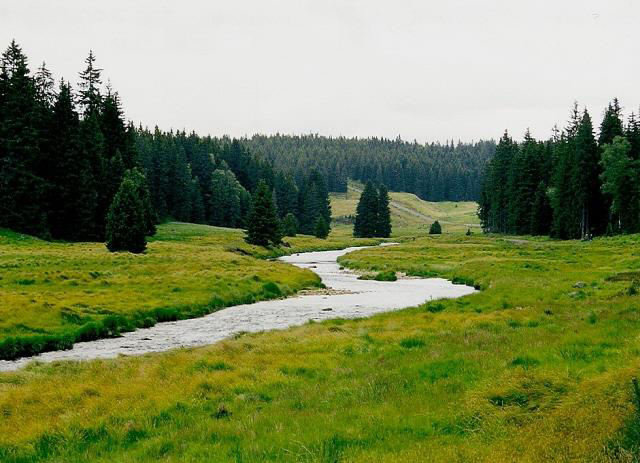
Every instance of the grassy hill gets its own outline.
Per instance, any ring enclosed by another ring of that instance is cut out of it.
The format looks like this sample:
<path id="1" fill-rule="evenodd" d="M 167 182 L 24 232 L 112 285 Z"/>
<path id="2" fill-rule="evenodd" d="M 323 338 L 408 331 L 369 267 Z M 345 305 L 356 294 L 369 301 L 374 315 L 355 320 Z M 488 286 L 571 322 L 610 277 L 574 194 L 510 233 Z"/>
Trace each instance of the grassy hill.
<path id="1" fill-rule="evenodd" d="M 412 193 L 390 192 L 390 208 L 392 216 L 392 225 L 397 233 L 402 234 L 412 233 L 427 230 L 433 221 L 437 220 L 443 225 L 443 232 L 463 232 L 470 228 L 479 231 L 480 224 L 477 215 L 477 202 L 431 202 L 422 200 Z M 347 193 L 331 193 L 330 196 L 333 219 L 339 223 L 347 222 L 349 216 L 354 216 L 363 186 L 350 180 Z"/>

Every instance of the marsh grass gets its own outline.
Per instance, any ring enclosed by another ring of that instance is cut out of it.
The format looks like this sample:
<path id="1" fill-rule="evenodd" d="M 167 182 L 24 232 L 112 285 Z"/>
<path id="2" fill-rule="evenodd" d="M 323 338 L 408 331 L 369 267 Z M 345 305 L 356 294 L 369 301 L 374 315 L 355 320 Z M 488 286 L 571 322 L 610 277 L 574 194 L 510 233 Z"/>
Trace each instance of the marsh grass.
<path id="1" fill-rule="evenodd" d="M 74 343 L 115 336 L 140 328 L 148 328 L 157 323 L 203 316 L 228 306 L 288 296 L 304 288 L 321 286 L 319 278 L 312 272 L 281 263 L 267 262 L 266 259 L 293 252 L 343 247 L 353 244 L 376 244 L 374 240 L 356 241 L 344 233 L 337 233 L 326 241 L 304 236 L 289 239 L 289 247 L 268 249 L 250 246 L 243 242 L 243 231 L 190 224 L 170 223 L 158 227 L 158 234 L 151 240 L 146 254 L 109 253 L 103 243 L 52 243 L 0 229 L 0 292 L 2 296 L 0 307 L 0 359 L 14 359 L 52 350 L 70 349 Z"/>
<path id="2" fill-rule="evenodd" d="M 342 265 L 366 271 L 422 272 L 448 278 L 469 278 L 484 290 L 461 299 L 432 302 L 418 307 L 357 320 L 331 320 L 273 332 L 243 335 L 207 347 L 134 357 L 78 363 L 33 364 L 19 372 L 0 375 L 0 460 L 8 462 L 45 461 L 81 462 L 146 461 L 386 461 L 528 461 L 633 461 L 637 457 L 640 428 L 631 379 L 637 375 L 640 356 L 640 300 L 626 291 L 633 280 L 610 277 L 640 270 L 640 246 L 637 236 L 597 239 L 591 242 L 558 242 L 542 239 L 518 239 L 473 235 L 424 237 L 395 247 L 361 250 L 341 258 Z M 569 296 L 577 282 L 584 282 L 582 299 Z"/>

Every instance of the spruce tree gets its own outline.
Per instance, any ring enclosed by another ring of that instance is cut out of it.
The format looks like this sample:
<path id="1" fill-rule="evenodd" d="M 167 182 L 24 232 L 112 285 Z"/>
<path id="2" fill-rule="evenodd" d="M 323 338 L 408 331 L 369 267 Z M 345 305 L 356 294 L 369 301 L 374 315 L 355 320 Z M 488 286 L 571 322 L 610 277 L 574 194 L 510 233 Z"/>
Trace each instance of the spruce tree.
<path id="1" fill-rule="evenodd" d="M 282 230 L 284 235 L 290 237 L 295 237 L 297 233 L 298 225 L 297 219 L 293 213 L 289 212 L 284 218 L 282 224 Z"/>
<path id="2" fill-rule="evenodd" d="M 602 179 L 602 191 L 611 197 L 611 208 L 612 216 L 611 227 L 612 231 L 630 233 L 637 232 L 640 219 L 640 200 L 638 180 L 640 176 L 640 162 L 631 158 L 631 145 L 627 139 L 621 136 L 616 136 L 612 143 L 603 145 L 603 154 L 601 162 L 603 168 Z"/>
<path id="3" fill-rule="evenodd" d="M 47 184 L 42 171 L 43 155 L 41 148 L 42 127 L 40 126 L 39 107 L 35 85 L 30 73 L 26 57 L 16 42 L 12 41 L 9 47 L 2 55 L 1 61 L 2 67 L 0 77 L 2 124 L 0 124 L 0 226 L 9 227 L 15 230 L 44 237 L 48 236 L 46 201 Z"/>
<path id="4" fill-rule="evenodd" d="M 50 151 L 47 167 L 49 171 L 51 186 L 48 197 L 49 203 L 49 221 L 53 238 L 73 241 L 94 239 L 97 193 L 92 169 L 80 146 L 79 133 L 80 123 L 75 109 L 70 85 L 62 81 L 54 106 L 49 136 L 50 144 Z"/>
<path id="5" fill-rule="evenodd" d="M 331 217 L 331 211 L 327 188 L 325 182 L 319 172 L 314 169 L 309 176 L 300 192 L 299 211 L 300 215 L 299 219 L 300 231 L 305 234 L 314 234 L 314 227 L 318 216 L 322 216 L 326 224 L 330 225 Z"/>
<path id="6" fill-rule="evenodd" d="M 79 75 L 80 80 L 79 87 L 78 101 L 82 110 L 83 114 L 85 118 L 92 114 L 98 115 L 102 102 L 101 92 L 100 88 L 102 84 L 101 76 L 102 70 L 95 66 L 96 59 L 91 49 L 88 56 L 85 60 L 86 68 Z"/>
<path id="7" fill-rule="evenodd" d="M 372 182 L 367 182 L 358 202 L 353 232 L 354 237 L 372 237 L 376 236 L 379 223 L 378 219 L 379 203 L 378 193 Z"/>
<path id="8" fill-rule="evenodd" d="M 437 220 L 433 222 L 430 227 L 429 234 L 441 234 L 442 232 L 442 228 L 438 220 Z"/>
<path id="9" fill-rule="evenodd" d="M 322 239 L 326 239 L 330 231 L 329 227 L 322 215 L 318 215 L 314 228 L 314 237 Z"/>
<path id="10" fill-rule="evenodd" d="M 134 174 L 129 171 L 125 176 L 118 190 L 108 211 L 106 227 L 106 245 L 110 252 L 127 251 L 134 253 L 142 253 L 146 248 L 146 232 L 147 227 L 144 206 Z"/>
<path id="11" fill-rule="evenodd" d="M 144 227 L 146 236 L 153 236 L 156 232 L 156 224 L 158 220 L 151 201 L 147 178 L 141 170 L 137 168 L 129 169 L 125 174 L 126 177 L 133 181 L 136 187 L 136 194 L 142 203 L 144 223 Z"/>
<path id="12" fill-rule="evenodd" d="M 388 191 L 385 185 L 379 186 L 378 199 L 377 224 L 376 231 L 376 236 L 386 238 L 390 236 L 392 227 L 391 224 L 391 217 L 389 205 L 389 198 Z"/>
<path id="13" fill-rule="evenodd" d="M 585 109 L 575 137 L 575 150 L 576 162 L 573 172 L 572 181 L 576 188 L 577 198 L 577 205 L 580 210 L 581 238 L 589 237 L 593 233 L 599 234 L 604 233 L 606 226 L 606 219 L 607 213 L 604 209 L 604 203 L 600 187 L 599 177 L 601 170 L 600 163 L 600 152 L 595 139 L 592 122 L 588 111 Z"/>
<path id="14" fill-rule="evenodd" d="M 266 247 L 272 245 L 278 246 L 281 242 L 281 234 L 280 226 L 272 196 L 271 189 L 265 181 L 261 180 L 258 184 L 252 198 L 251 210 L 248 219 L 246 240 L 248 243 Z"/>

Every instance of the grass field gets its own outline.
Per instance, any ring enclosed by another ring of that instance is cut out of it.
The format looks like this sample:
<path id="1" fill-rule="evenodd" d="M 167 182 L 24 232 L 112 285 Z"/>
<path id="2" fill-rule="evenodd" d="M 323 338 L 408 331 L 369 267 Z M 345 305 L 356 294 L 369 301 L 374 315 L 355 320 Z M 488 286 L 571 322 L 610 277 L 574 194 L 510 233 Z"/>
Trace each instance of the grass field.
<path id="1" fill-rule="evenodd" d="M 51 243 L 4 230 L 0 232 L 0 359 L 11 359 L 44 351 L 68 348 L 75 342 L 110 336 L 139 327 L 146 327 L 158 322 L 203 315 L 226 306 L 285 296 L 320 283 L 318 277 L 310 271 L 258 258 L 296 251 L 343 247 L 355 242 L 346 232 L 334 233 L 328 241 L 303 236 L 287 239 L 291 247 L 278 250 L 266 250 L 244 244 L 242 231 L 189 224 L 166 224 L 161 226 L 145 254 L 109 253 L 103 243 Z M 374 242 L 360 239 L 361 244 Z"/>
<path id="2" fill-rule="evenodd" d="M 409 235 L 426 232 L 433 221 L 438 220 L 442 224 L 443 232 L 464 232 L 469 228 L 479 232 L 480 223 L 477 214 L 477 202 L 431 202 L 422 200 L 412 193 L 390 192 L 392 225 L 396 235 Z M 362 187 L 359 183 L 350 181 L 347 193 L 334 193 L 330 195 L 333 219 L 344 223 L 349 216 L 354 216 Z"/>
<path id="3" fill-rule="evenodd" d="M 335 320 L 274 332 L 241 336 L 211 346 L 136 357 L 80 363 L 36 364 L 18 372 L 0 375 L 0 460 L 8 462 L 45 461 L 178 461 L 304 461 L 308 462 L 503 461 L 638 461 L 640 422 L 632 401 L 631 379 L 640 367 L 640 236 L 599 239 L 589 242 L 564 242 L 480 236 L 444 235 L 423 237 L 392 247 L 363 250 L 342 257 L 341 264 L 360 269 L 404 272 L 416 275 L 439 275 L 479 286 L 483 291 L 457 300 L 440 302 L 360 320 Z"/>

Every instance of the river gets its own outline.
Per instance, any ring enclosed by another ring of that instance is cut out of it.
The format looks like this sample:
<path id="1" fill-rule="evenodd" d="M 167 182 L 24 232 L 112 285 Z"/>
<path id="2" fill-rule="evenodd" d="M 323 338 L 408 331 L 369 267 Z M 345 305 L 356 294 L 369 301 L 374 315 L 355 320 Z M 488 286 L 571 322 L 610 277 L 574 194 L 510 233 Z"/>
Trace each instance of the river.
<path id="1" fill-rule="evenodd" d="M 340 250 L 301 253 L 283 257 L 279 260 L 313 271 L 320 276 L 324 284 L 333 291 L 328 291 L 323 294 L 310 294 L 229 307 L 200 318 L 161 323 L 150 328 L 124 333 L 121 337 L 78 343 L 70 350 L 49 352 L 15 361 L 0 361 L 0 371 L 16 370 L 33 361 L 48 362 L 68 360 L 87 360 L 164 351 L 175 348 L 200 346 L 214 343 L 240 332 L 257 332 L 285 328 L 306 323 L 311 320 L 320 321 L 333 318 L 349 318 L 366 317 L 379 313 L 419 305 L 429 300 L 460 297 L 475 292 L 474 288 L 463 285 L 455 285 L 447 280 L 439 278 L 420 279 L 416 278 L 400 279 L 393 282 L 382 282 L 371 280 L 358 280 L 358 275 L 346 269 L 341 270 L 337 258 L 362 247 L 352 247 Z"/>

